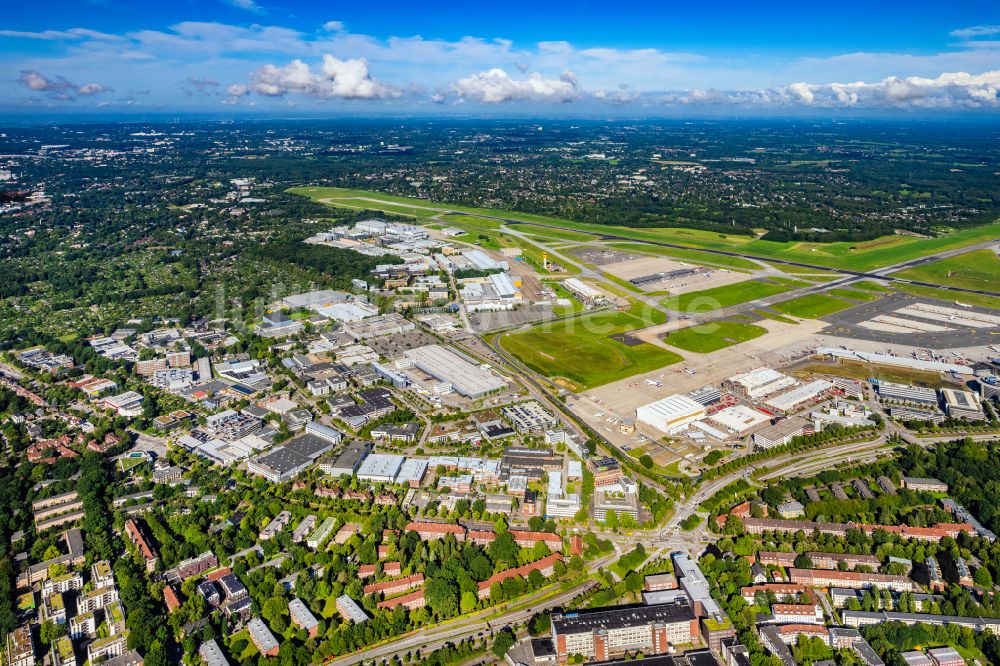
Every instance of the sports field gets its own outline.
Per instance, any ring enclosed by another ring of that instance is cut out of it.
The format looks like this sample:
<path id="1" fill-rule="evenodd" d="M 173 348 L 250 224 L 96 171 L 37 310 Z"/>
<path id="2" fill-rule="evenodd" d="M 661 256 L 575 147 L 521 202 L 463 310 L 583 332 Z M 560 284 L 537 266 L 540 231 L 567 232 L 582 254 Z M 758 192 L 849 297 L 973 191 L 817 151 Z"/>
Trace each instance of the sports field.
<path id="1" fill-rule="evenodd" d="M 852 307 L 858 304 L 823 294 L 818 293 L 803 296 L 776 304 L 771 308 L 796 317 L 812 319 L 822 317 Z"/>
<path id="2" fill-rule="evenodd" d="M 444 211 L 455 211 L 524 222 L 563 227 L 571 230 L 600 234 L 613 234 L 631 239 L 673 243 L 694 248 L 716 249 L 743 253 L 760 258 L 790 260 L 821 266 L 859 270 L 868 270 L 898 263 L 936 252 L 1000 238 L 1000 221 L 984 226 L 966 229 L 936 238 L 920 238 L 908 236 L 887 236 L 863 242 L 810 243 L 802 242 L 778 242 L 763 240 L 748 235 L 728 234 L 683 228 L 653 228 L 645 229 L 575 222 L 562 219 L 516 212 L 437 203 L 361 190 L 319 187 L 298 187 L 288 191 L 331 205 L 359 209 L 371 209 L 428 219 Z M 504 223 L 498 220 L 469 218 L 468 223 L 493 228 Z"/>
<path id="3" fill-rule="evenodd" d="M 663 348 L 646 343 L 630 345 L 609 336 L 647 327 L 651 323 L 628 312 L 600 312 L 557 322 L 546 323 L 526 329 L 503 334 L 500 339 L 501 346 L 535 371 L 556 381 L 573 391 L 580 391 L 669 365 L 682 360 L 681 356 Z"/>
<path id="4" fill-rule="evenodd" d="M 931 262 L 892 274 L 891 276 L 947 286 L 994 291 L 1000 291 L 1000 258 L 993 250 L 985 249 L 949 258 Z"/>
<path id="5" fill-rule="evenodd" d="M 672 346 L 692 352 L 707 353 L 756 338 L 767 333 L 766 329 L 756 325 L 731 321 L 718 321 L 693 326 L 670 333 L 664 337 L 664 342 Z"/>
<path id="6" fill-rule="evenodd" d="M 692 292 L 669 297 L 663 301 L 663 305 L 672 310 L 683 312 L 700 312 L 718 309 L 789 291 L 791 287 L 776 283 L 758 280 L 748 280 L 743 282 Z"/>

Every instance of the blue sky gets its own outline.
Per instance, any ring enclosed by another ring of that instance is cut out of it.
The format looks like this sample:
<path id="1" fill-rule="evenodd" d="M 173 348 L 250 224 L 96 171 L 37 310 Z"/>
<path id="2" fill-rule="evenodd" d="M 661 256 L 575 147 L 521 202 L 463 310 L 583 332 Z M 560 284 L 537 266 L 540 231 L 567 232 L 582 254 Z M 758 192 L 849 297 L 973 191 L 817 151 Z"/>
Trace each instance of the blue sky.
<path id="1" fill-rule="evenodd" d="M 115 0 L 19 3 L 8 6 L 0 32 L 0 112 L 120 113 L 130 111 L 216 113 L 378 113 L 535 113 L 650 115 L 732 111 L 742 113 L 996 113 L 1000 108 L 1000 3 L 994 1 L 740 2 L 398 2 L 290 2 L 286 0 L 213 0 L 146 3 Z"/>

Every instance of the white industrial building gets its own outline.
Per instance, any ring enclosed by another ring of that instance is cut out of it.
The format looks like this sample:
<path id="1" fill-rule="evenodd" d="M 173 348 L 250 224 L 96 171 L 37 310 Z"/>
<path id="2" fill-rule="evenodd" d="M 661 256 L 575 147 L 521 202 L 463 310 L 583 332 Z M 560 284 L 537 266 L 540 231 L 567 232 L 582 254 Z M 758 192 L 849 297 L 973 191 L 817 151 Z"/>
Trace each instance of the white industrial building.
<path id="1" fill-rule="evenodd" d="M 395 483 L 408 485 L 412 487 L 419 486 L 423 479 L 428 468 L 428 461 L 423 459 L 409 458 L 403 462 L 395 478 Z"/>
<path id="2" fill-rule="evenodd" d="M 744 436 L 760 425 L 769 422 L 771 418 L 769 415 L 745 405 L 738 404 L 719 411 L 709 417 L 710 421 L 739 436 Z"/>
<path id="3" fill-rule="evenodd" d="M 508 270 L 509 266 L 505 261 L 499 262 L 493 259 L 481 250 L 472 250 L 461 253 L 468 260 L 472 267 L 478 270 L 488 271 L 493 270 Z"/>
<path id="4" fill-rule="evenodd" d="M 692 422 L 705 417 L 706 411 L 704 406 L 685 395 L 676 394 L 637 408 L 635 416 L 638 420 L 666 433 L 677 432 Z"/>
<path id="5" fill-rule="evenodd" d="M 827 393 L 834 388 L 834 383 L 824 379 L 818 379 L 797 387 L 792 390 L 770 398 L 764 401 L 764 406 L 781 413 L 787 414 Z"/>
<path id="6" fill-rule="evenodd" d="M 505 389 L 507 385 L 505 381 L 459 354 L 445 347 L 438 345 L 429 345 L 404 352 L 404 356 L 411 361 L 418 369 L 440 381 L 449 384 L 461 395 L 471 398 L 478 398 L 488 394 Z"/>
<path id="7" fill-rule="evenodd" d="M 489 276 L 490 283 L 497 294 L 502 300 L 520 300 L 520 293 L 509 274 L 505 273 L 496 273 Z"/>
<path id="8" fill-rule="evenodd" d="M 135 391 L 127 391 L 115 396 L 105 398 L 103 402 L 104 406 L 112 410 L 116 411 L 118 415 L 128 417 L 135 417 L 140 416 L 143 412 L 143 396 Z"/>
<path id="9" fill-rule="evenodd" d="M 318 308 L 336 303 L 344 302 L 350 298 L 350 294 L 344 292 L 333 290 L 318 290 L 289 296 L 282 299 L 283 304 L 291 308 L 305 308 L 314 310 Z"/>
<path id="10" fill-rule="evenodd" d="M 861 361 L 870 363 L 937 372 L 944 372 L 970 376 L 975 373 L 971 366 L 935 361 L 930 361 L 908 357 L 897 356 L 845 349 L 824 347 L 816 350 L 817 355 Z"/>
<path id="11" fill-rule="evenodd" d="M 341 322 L 351 322 L 360 320 L 377 315 L 378 311 L 377 307 L 365 302 L 357 302 L 349 303 L 345 302 L 321 307 L 316 309 L 318 313 L 329 319 Z"/>
<path id="12" fill-rule="evenodd" d="M 356 474 L 358 479 L 374 482 L 391 483 L 395 480 L 406 458 L 402 455 L 373 453 L 363 461 Z"/>
<path id="13" fill-rule="evenodd" d="M 590 304 L 607 298 L 604 293 L 588 284 L 576 278 L 570 278 L 565 280 L 561 283 L 565 288 L 585 303 Z"/>
<path id="14" fill-rule="evenodd" d="M 724 386 L 732 392 L 753 400 L 759 399 L 796 385 L 797 381 L 793 378 L 770 368 L 764 367 L 731 377 L 724 382 Z"/>

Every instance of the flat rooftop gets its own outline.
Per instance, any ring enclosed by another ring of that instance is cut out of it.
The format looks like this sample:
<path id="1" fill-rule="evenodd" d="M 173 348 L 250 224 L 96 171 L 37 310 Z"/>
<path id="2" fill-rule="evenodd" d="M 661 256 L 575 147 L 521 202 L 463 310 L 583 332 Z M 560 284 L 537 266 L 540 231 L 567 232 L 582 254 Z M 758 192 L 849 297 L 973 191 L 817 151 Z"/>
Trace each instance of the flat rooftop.
<path id="1" fill-rule="evenodd" d="M 644 625 L 656 622 L 671 624 L 681 622 L 689 622 L 695 619 L 694 611 L 685 599 L 680 602 L 650 606 L 641 605 L 635 606 L 617 606 L 588 610 L 582 610 L 552 615 L 552 626 L 558 634 L 573 634 L 593 631 L 599 629 L 617 629 Z"/>

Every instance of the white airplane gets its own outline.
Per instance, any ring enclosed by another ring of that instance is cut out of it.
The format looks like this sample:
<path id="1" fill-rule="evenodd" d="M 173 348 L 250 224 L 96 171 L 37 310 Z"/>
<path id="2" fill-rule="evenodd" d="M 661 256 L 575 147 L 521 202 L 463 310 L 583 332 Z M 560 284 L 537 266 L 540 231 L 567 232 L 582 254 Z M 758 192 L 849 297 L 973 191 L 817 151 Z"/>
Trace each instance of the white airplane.
<path id="1" fill-rule="evenodd" d="M 650 380 L 646 379 L 645 382 L 646 384 L 651 386 L 660 387 L 662 386 L 662 382 Z"/>
<path id="2" fill-rule="evenodd" d="M 948 317 L 948 321 L 953 321 L 957 318 L 956 317 L 955 315 L 951 315 Z"/>
<path id="3" fill-rule="evenodd" d="M 696 374 L 696 371 L 692 369 L 688 368 L 685 368 L 684 371 L 686 373 L 692 375 Z"/>
<path id="4" fill-rule="evenodd" d="M 969 304 L 966 304 L 961 302 L 955 301 L 954 304 L 960 307 L 967 308 L 972 308 L 973 306 Z"/>

